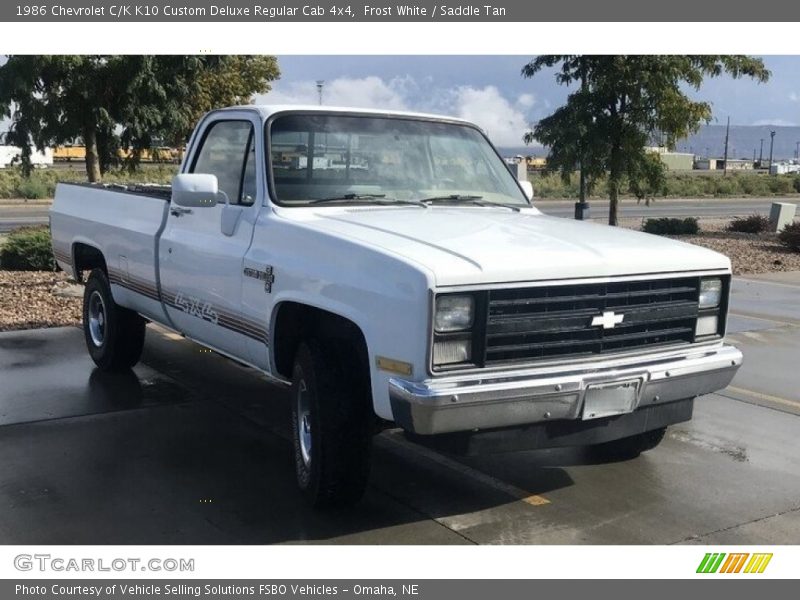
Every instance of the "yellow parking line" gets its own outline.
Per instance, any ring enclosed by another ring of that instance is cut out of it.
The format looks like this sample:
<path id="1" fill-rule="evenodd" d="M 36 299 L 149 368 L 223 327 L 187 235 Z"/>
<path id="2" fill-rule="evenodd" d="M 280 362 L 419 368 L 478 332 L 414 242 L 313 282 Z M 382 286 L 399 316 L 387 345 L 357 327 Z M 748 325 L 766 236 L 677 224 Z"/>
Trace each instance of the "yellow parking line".
<path id="1" fill-rule="evenodd" d="M 758 399 L 789 406 L 800 409 L 800 402 L 760 392 L 758 392 L 734 386 L 728 386 L 726 389 L 730 391 L 752 397 Z"/>
<path id="2" fill-rule="evenodd" d="M 551 503 L 547 498 L 539 495 L 531 495 L 527 497 L 520 500 L 533 506 L 539 506 Z"/>

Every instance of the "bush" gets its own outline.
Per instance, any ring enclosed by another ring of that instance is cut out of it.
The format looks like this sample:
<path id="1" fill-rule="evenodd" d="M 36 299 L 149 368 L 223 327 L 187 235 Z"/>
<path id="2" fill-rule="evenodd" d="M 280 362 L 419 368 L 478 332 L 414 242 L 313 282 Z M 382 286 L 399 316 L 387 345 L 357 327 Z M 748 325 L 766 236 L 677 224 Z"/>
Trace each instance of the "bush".
<path id="1" fill-rule="evenodd" d="M 746 217 L 735 217 L 730 223 L 727 228 L 728 231 L 735 232 L 755 234 L 766 232 L 770 229 L 770 222 L 768 217 L 758 214 L 753 214 Z"/>
<path id="2" fill-rule="evenodd" d="M 691 235 L 699 233 L 698 219 L 693 217 L 681 219 L 677 218 L 665 218 L 647 219 L 643 227 L 643 231 L 653 234 L 660 235 Z"/>
<path id="3" fill-rule="evenodd" d="M 0 268 L 7 270 L 28 271 L 36 270 L 55 271 L 55 261 L 52 253 L 50 233 L 48 227 L 36 227 L 34 228 L 21 228 L 14 231 L 8 236 L 0 251 Z"/>
<path id="4" fill-rule="evenodd" d="M 50 186 L 44 181 L 37 179 L 25 179 L 16 186 L 16 191 L 19 197 L 26 199 L 41 199 L 53 197 L 54 191 L 54 187 Z"/>
<path id="5" fill-rule="evenodd" d="M 779 234 L 779 239 L 782 244 L 793 251 L 800 252 L 800 222 L 793 222 L 793 223 L 786 225 Z"/>
<path id="6" fill-rule="evenodd" d="M 800 193 L 800 176 L 794 178 L 793 183 L 793 187 L 796 192 Z"/>

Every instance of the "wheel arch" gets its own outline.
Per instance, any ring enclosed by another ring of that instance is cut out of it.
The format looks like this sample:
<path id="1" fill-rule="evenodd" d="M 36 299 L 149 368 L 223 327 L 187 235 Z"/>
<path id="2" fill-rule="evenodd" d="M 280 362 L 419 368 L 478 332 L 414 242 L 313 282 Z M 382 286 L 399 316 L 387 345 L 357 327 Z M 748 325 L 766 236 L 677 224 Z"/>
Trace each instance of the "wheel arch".
<path id="1" fill-rule="evenodd" d="M 79 282 L 83 282 L 82 272 L 98 268 L 102 269 L 105 274 L 108 275 L 107 263 L 103 252 L 96 246 L 85 241 L 78 240 L 73 242 L 71 252 L 72 259 L 73 273 L 75 280 Z"/>
<path id="2" fill-rule="evenodd" d="M 272 314 L 270 338 L 270 359 L 273 372 L 286 379 L 291 379 L 294 358 L 299 344 L 305 339 L 312 337 L 345 341 L 352 344 L 358 355 L 359 366 L 366 378 L 366 384 L 370 386 L 369 350 L 366 336 L 362 327 L 350 318 L 329 310 L 300 301 L 286 299 L 276 304 Z"/>

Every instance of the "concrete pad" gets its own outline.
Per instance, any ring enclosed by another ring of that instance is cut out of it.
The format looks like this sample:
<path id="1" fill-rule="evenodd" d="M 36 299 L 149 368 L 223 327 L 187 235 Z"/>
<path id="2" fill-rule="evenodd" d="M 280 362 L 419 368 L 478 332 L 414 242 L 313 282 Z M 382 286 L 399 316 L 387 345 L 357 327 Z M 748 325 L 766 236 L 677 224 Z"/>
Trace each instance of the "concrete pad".
<path id="1" fill-rule="evenodd" d="M 7 332 L 0 335 L 0 368 L 3 384 L 0 388 L 0 425 L 71 417 L 190 401 L 193 397 L 169 378 L 144 365 L 137 366 L 135 370 L 123 373 L 105 373 L 95 368 L 86 351 L 82 331 L 74 327 Z"/>
<path id="2" fill-rule="evenodd" d="M 761 279 L 735 277 L 732 284 L 730 312 L 737 316 L 760 317 L 772 320 L 792 323 L 800 325 L 800 283 L 795 285 L 794 280 L 795 274 L 783 281 L 772 281 Z"/>
<path id="3" fill-rule="evenodd" d="M 800 432 L 800 418 L 711 395 L 697 400 L 694 421 L 675 426 L 660 447 L 633 460 L 606 464 L 593 464 L 589 453 L 576 450 L 535 452 L 471 459 L 468 464 L 520 487 L 534 489 L 553 477 L 569 479 L 573 484 L 552 489 L 544 494 L 552 503 L 537 508 L 525 517 L 478 525 L 460 532 L 481 543 L 566 543 L 577 544 L 680 543 L 718 531 L 733 528 L 796 508 L 800 486 L 800 467 L 795 456 L 796 439 Z M 737 543 L 750 543 L 747 528 L 734 538 Z M 794 529 L 791 534 L 795 541 L 800 538 L 800 530 Z"/>

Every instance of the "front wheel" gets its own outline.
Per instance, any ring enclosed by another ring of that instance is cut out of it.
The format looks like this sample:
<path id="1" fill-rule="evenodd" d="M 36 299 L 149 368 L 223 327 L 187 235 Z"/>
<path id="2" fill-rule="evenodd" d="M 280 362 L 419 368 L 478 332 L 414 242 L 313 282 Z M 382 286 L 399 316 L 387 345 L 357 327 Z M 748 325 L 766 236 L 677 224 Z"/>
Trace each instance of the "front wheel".
<path id="1" fill-rule="evenodd" d="M 115 303 L 112 295 L 107 277 L 101 269 L 93 269 L 85 286 L 83 305 L 83 326 L 86 345 L 92 359 L 99 368 L 105 371 L 118 371 L 131 368 L 138 362 L 143 349 L 145 334 L 145 320 L 138 314 Z"/>
<path id="2" fill-rule="evenodd" d="M 597 445 L 592 448 L 595 454 L 605 459 L 614 460 L 633 458 L 646 451 L 651 450 L 658 446 L 665 436 L 667 430 L 666 426 L 661 428 L 656 429 L 632 436 Z"/>
<path id="3" fill-rule="evenodd" d="M 316 340 L 311 340 L 299 346 L 294 363 L 292 385 L 292 425 L 295 463 L 298 485 L 311 504 L 316 507 L 343 506 L 354 504 L 362 497 L 368 482 L 372 439 L 371 412 L 365 387 L 357 371 L 347 360 L 348 352 Z"/>

